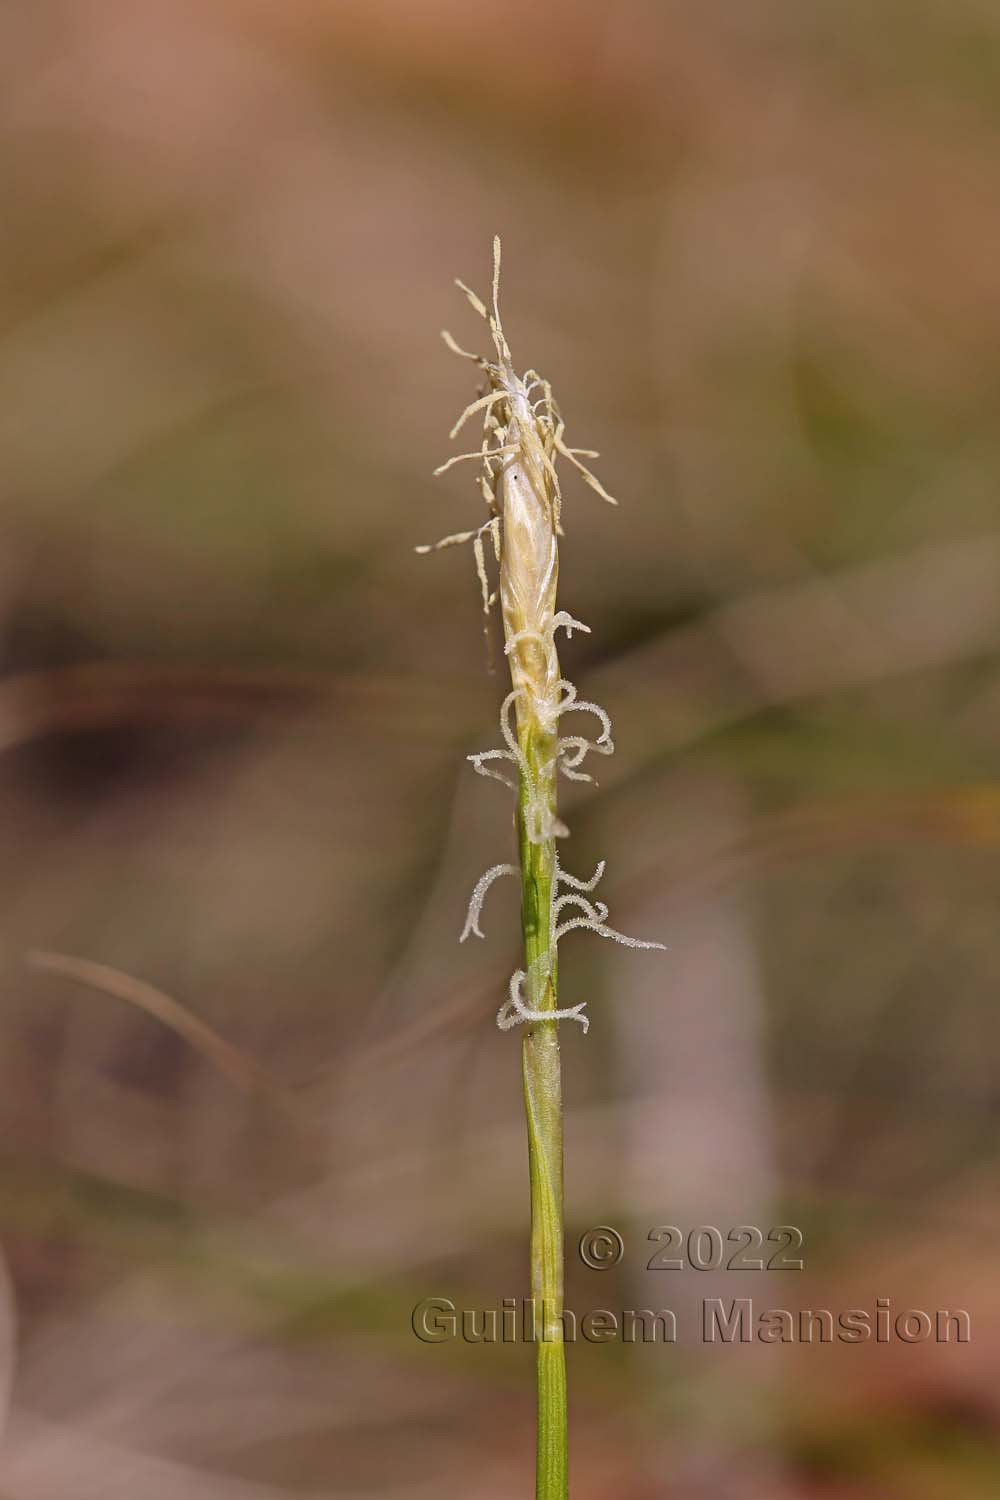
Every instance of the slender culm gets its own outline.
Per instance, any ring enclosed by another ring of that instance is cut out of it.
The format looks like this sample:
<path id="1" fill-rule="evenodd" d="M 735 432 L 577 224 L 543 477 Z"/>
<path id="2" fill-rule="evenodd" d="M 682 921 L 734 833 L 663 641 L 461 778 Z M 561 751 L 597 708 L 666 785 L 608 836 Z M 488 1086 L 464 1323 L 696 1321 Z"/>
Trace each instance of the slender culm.
<path id="1" fill-rule="evenodd" d="M 476 771 L 514 790 L 519 865 L 496 864 L 477 881 L 461 938 L 483 935 L 478 926 L 487 891 L 502 874 L 520 876 L 524 967 L 514 973 L 496 1021 L 502 1031 L 523 1024 L 522 1073 L 528 1138 L 531 1214 L 530 1262 L 537 1363 L 537 1432 L 536 1495 L 539 1500 L 560 1500 L 568 1494 L 566 1370 L 563 1337 L 563 1132 L 558 1022 L 570 1018 L 589 1028 L 585 1001 L 560 1009 L 558 1002 L 557 944 L 570 930 L 585 929 L 633 947 L 658 948 L 663 945 L 629 938 L 607 925 L 608 908 L 590 898 L 603 874 L 603 861 L 588 881 L 571 876 L 560 867 L 556 840 L 566 832 L 557 813 L 557 776 L 592 781 L 581 767 L 588 754 L 612 754 L 611 724 L 602 707 L 578 699 L 575 687 L 561 675 L 555 636 L 589 628 L 556 607 L 562 501 L 556 461 L 567 459 L 605 500 L 616 503 L 581 460 L 598 455 L 565 445 L 564 425 L 549 384 L 533 370 L 516 375 L 499 313 L 500 241 L 496 239 L 490 307 L 459 282 L 469 301 L 490 327 L 495 360 L 467 353 L 445 332 L 448 348 L 476 364 L 485 375 L 485 388 L 464 411 L 452 431 L 453 438 L 474 413 L 484 414 L 481 448 L 449 460 L 437 473 L 467 459 L 478 463 L 487 516 L 479 528 L 445 537 L 436 547 L 472 542 L 487 618 L 497 598 L 487 568 L 487 539 L 499 568 L 499 597 L 511 687 L 500 709 L 501 747 L 469 756 Z M 560 734 L 560 721 L 569 713 L 589 714 L 599 722 L 595 735 Z"/>

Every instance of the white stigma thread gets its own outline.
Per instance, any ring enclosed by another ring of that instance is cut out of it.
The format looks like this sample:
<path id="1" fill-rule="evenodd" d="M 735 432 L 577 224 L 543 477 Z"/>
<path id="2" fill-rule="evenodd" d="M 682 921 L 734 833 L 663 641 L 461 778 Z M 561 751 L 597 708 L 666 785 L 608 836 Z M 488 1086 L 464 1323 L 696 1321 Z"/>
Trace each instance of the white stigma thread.
<path id="1" fill-rule="evenodd" d="M 480 929 L 478 924 L 486 894 L 496 879 L 505 875 L 518 876 L 520 872 L 517 867 L 511 864 L 498 864 L 487 870 L 477 883 L 470 899 L 465 925 L 458 941 L 463 944 L 471 934 L 483 939 L 485 935 Z"/>
<path id="2" fill-rule="evenodd" d="M 608 907 L 604 902 L 589 902 L 585 895 L 594 892 L 604 873 L 606 862 L 600 861 L 591 880 L 583 881 L 563 870 L 557 858 L 551 900 L 550 927 L 553 937 L 550 952 L 537 961 L 529 987 L 535 994 L 543 989 L 554 967 L 558 943 L 571 931 L 585 930 L 632 948 L 665 951 L 666 945 L 655 941 L 642 940 L 626 935 L 607 925 Z M 532 1008 L 524 999 L 524 984 L 530 977 L 524 970 L 517 970 L 511 977 L 508 997 L 497 1014 L 497 1026 L 504 1031 L 520 1023 L 544 1020 L 572 1019 L 578 1021 L 587 1033 L 590 1018 L 585 1013 L 585 1002 L 569 1008 L 556 1010 Z M 465 925 L 460 940 L 464 942 L 469 935 L 484 936 L 478 924 L 486 894 L 496 879 L 506 874 L 519 875 L 515 866 L 505 864 L 492 867 L 478 881 L 470 899 Z M 577 908 L 582 914 L 560 924 L 558 916 L 570 906 Z M 564 894 L 558 894 L 562 885 L 571 888 Z"/>

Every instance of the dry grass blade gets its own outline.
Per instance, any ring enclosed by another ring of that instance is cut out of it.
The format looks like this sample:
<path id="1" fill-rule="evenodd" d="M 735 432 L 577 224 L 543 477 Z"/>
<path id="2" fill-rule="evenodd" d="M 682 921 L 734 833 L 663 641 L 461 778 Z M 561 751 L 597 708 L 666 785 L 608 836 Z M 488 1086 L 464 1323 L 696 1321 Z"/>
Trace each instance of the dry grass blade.
<path id="1" fill-rule="evenodd" d="M 169 995 L 147 983 L 105 964 L 42 950 L 31 950 L 25 958 L 31 968 L 61 976 L 132 1005 L 148 1014 L 179 1036 L 222 1073 L 244 1089 L 264 1091 L 271 1094 L 278 1092 L 259 1065 Z"/>

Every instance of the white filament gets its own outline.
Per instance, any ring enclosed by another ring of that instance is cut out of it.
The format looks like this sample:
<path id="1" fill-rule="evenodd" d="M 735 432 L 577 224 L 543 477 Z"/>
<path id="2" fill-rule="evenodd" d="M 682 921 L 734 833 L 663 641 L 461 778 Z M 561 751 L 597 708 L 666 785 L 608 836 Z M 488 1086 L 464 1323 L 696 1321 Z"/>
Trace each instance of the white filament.
<path id="1" fill-rule="evenodd" d="M 594 874 L 589 881 L 584 882 L 564 871 L 558 861 L 557 857 L 556 865 L 557 881 L 579 891 L 592 892 L 600 882 L 606 867 L 606 861 L 600 860 Z"/>
<path id="2" fill-rule="evenodd" d="M 495 780 L 516 793 L 517 788 L 515 782 L 500 772 L 485 767 L 483 762 L 500 759 L 511 761 L 513 758 L 508 752 L 496 749 L 467 755 L 467 758 L 474 768 L 476 773 L 486 778 Z"/>
<path id="3" fill-rule="evenodd" d="M 567 906 L 574 906 L 583 911 L 587 920 L 596 923 L 603 923 L 608 915 L 608 907 L 602 902 L 592 903 L 586 900 L 582 894 L 576 893 L 571 893 L 561 897 L 554 902 L 553 909 L 553 916 L 557 917 Z"/>
<path id="4" fill-rule="evenodd" d="M 524 1022 L 570 1019 L 578 1021 L 583 1027 L 585 1035 L 589 1028 L 589 1018 L 585 1013 L 585 1002 L 571 1008 L 550 1010 L 538 1010 L 530 1008 L 524 1001 L 522 987 L 527 977 L 525 971 L 519 969 L 511 976 L 508 998 L 497 1013 L 497 1027 L 504 1031 Z"/>
<path id="5" fill-rule="evenodd" d="M 591 633 L 590 627 L 582 622 L 575 619 L 565 611 L 558 611 L 554 616 L 552 622 L 553 635 L 557 628 L 564 628 L 568 639 L 572 638 L 573 629 L 579 630 L 587 634 Z"/>
<path id="6" fill-rule="evenodd" d="M 571 931 L 580 929 L 593 931 L 599 936 L 611 939 L 631 948 L 666 951 L 666 945 L 655 941 L 639 940 L 606 926 L 603 920 L 593 921 L 587 918 L 576 918 L 563 924 L 555 931 L 555 940 L 557 944 Z"/>
<path id="7" fill-rule="evenodd" d="M 516 866 L 509 864 L 498 864 L 488 869 L 476 884 L 469 902 L 466 919 L 459 941 L 463 944 L 471 934 L 481 938 L 485 936 L 478 926 L 486 894 L 496 879 L 506 875 L 518 876 L 519 872 Z"/>

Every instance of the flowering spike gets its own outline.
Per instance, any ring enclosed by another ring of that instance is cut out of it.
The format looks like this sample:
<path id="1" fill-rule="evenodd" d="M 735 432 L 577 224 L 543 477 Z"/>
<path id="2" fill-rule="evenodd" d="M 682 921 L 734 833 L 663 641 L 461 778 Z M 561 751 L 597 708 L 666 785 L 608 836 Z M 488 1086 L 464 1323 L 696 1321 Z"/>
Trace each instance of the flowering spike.
<path id="1" fill-rule="evenodd" d="M 587 754 L 611 755 L 614 749 L 609 716 L 599 704 L 579 699 L 576 687 L 561 674 L 555 640 L 557 630 L 589 632 L 589 627 L 556 606 L 562 499 L 557 463 L 564 458 L 605 501 L 616 503 L 582 460 L 597 457 L 593 450 L 566 444 L 564 423 L 550 384 L 534 368 L 517 375 L 500 313 L 501 246 L 498 237 L 493 244 L 493 270 L 489 305 L 460 280 L 457 285 L 489 328 L 495 359 L 468 352 L 447 331 L 442 335 L 449 350 L 482 368 L 488 385 L 461 413 L 450 434 L 454 439 L 472 416 L 483 414 L 481 449 L 448 458 L 435 473 L 478 457 L 488 518 L 481 527 L 452 535 L 420 553 L 471 541 L 485 613 L 499 596 L 511 686 L 498 715 L 502 747 L 468 756 L 477 773 L 517 790 L 527 969 L 516 973 L 497 1021 L 501 1028 L 572 1018 L 588 1025 L 579 1006 L 559 1010 L 556 1000 L 556 947 L 561 938 L 580 928 L 634 947 L 662 947 L 630 938 L 607 926 L 607 906 L 587 899 L 604 873 L 603 861 L 589 882 L 580 881 L 560 869 L 554 841 L 567 832 L 556 811 L 556 780 L 559 773 L 571 780 L 594 782 L 583 766 Z M 479 920 L 486 893 L 496 878 L 515 870 L 511 865 L 496 865 L 482 877 L 473 892 L 461 940 L 480 933 Z M 600 722 L 596 737 L 557 734 L 560 719 L 568 713 L 588 713 Z M 490 585 L 485 532 L 489 531 L 499 572 L 499 588 Z M 516 772 L 517 784 L 495 765 L 506 760 Z M 581 914 L 560 923 L 560 914 L 569 907 Z"/>

